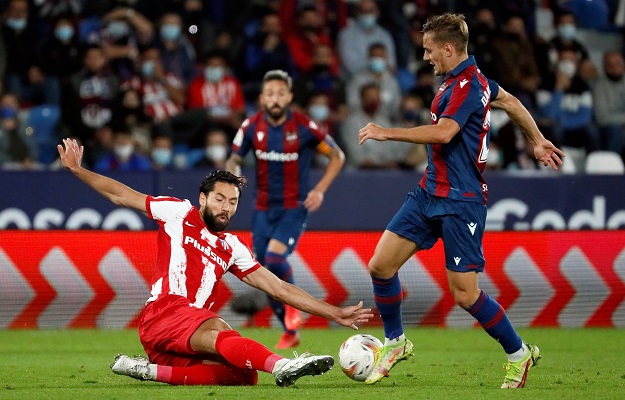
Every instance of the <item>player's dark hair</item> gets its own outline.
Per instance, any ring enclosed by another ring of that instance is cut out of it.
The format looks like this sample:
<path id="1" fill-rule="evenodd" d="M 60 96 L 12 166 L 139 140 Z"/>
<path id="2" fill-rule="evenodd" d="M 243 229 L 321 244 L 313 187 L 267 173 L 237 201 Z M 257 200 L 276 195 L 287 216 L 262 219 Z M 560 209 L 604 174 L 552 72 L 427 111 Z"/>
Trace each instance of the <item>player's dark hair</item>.
<path id="1" fill-rule="evenodd" d="M 235 175 L 228 171 L 222 170 L 216 170 L 211 173 L 204 178 L 199 188 L 199 192 L 206 195 L 214 190 L 215 184 L 217 182 L 222 182 L 227 183 L 233 185 L 237 187 L 239 191 L 239 195 L 241 195 L 243 187 L 247 186 L 247 179 L 242 176 L 240 177 Z"/>
<path id="2" fill-rule="evenodd" d="M 469 36 L 468 27 L 464 15 L 453 13 L 443 13 L 445 14 L 430 17 L 423 26 L 422 32 L 427 33 L 429 32 L 433 34 L 433 40 L 438 44 L 443 44 L 448 43 L 452 44 L 459 53 L 466 53 L 468 44 Z"/>
<path id="3" fill-rule="evenodd" d="M 292 79 L 286 71 L 280 70 L 271 70 L 266 72 L 264 76 L 262 82 L 264 88 L 265 83 L 270 81 L 277 80 L 282 81 L 286 83 L 289 90 L 293 89 L 292 88 Z"/>

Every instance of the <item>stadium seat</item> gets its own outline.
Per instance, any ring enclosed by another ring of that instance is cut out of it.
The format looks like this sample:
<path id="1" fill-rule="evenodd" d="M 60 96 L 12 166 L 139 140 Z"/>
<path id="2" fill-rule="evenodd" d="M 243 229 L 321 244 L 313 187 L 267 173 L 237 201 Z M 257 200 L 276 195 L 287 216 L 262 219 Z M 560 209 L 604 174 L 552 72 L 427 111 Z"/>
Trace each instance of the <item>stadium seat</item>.
<path id="1" fill-rule="evenodd" d="M 56 159 L 57 155 L 56 145 L 58 144 L 57 131 L 57 126 L 60 116 L 60 110 L 58 106 L 42 105 L 29 108 L 28 121 L 28 127 L 32 128 L 36 144 L 38 148 L 38 161 L 46 165 L 51 163 Z"/>
<path id="2" fill-rule="evenodd" d="M 561 168 L 562 173 L 567 174 L 572 174 L 581 173 L 584 168 L 585 159 L 586 155 L 586 151 L 583 149 L 572 147 L 563 146 L 562 150 L 565 154 Z"/>
<path id="3" fill-rule="evenodd" d="M 585 172 L 589 174 L 625 174 L 625 165 L 621 157 L 618 153 L 610 151 L 594 151 L 587 155 L 585 163 Z"/>

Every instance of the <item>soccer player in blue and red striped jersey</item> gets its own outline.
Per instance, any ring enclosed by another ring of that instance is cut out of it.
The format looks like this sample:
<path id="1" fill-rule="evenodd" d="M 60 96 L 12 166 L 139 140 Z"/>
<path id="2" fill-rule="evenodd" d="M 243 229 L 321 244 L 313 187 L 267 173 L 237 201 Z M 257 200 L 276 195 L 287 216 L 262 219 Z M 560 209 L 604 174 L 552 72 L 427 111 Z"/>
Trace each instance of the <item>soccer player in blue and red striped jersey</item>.
<path id="1" fill-rule="evenodd" d="M 468 28 L 463 15 L 447 13 L 429 19 L 423 27 L 424 59 L 434 66 L 435 73 L 444 78 L 431 105 L 432 125 L 409 128 L 383 128 L 370 123 L 359 131 L 359 140 L 361 144 L 368 140 L 391 140 L 428 144 L 428 165 L 424 175 L 416 189 L 408 194 L 406 201 L 388 225 L 378 243 L 368 267 L 373 282 L 374 298 L 384 324 L 385 344 L 372 372 L 364 382 L 371 384 L 381 380 L 398 361 L 408 358 L 413 353 L 413 344 L 405 337 L 401 317 L 402 289 L 397 270 L 417 251 L 431 248 L 440 237 L 444 245 L 446 270 L 449 286 L 456 303 L 472 315 L 489 335 L 499 342 L 507 354 L 506 374 L 502 388 L 515 388 L 524 386 L 528 372 L 541 356 L 538 347 L 524 342 L 517 333 L 500 304 L 478 287 L 478 273 L 483 271 L 485 264 L 482 242 L 485 225 L 488 187 L 482 175 L 487 159 L 490 134 L 490 106 L 502 108 L 520 128 L 533 146 L 534 157 L 556 170 L 564 154 L 542 135 L 531 116 L 518 99 L 508 93 L 495 82 L 486 78 L 479 70 L 473 57 L 467 54 Z"/>
<path id="2" fill-rule="evenodd" d="M 293 97 L 291 77 L 282 70 L 271 70 L 264 75 L 260 98 L 262 110 L 245 120 L 234 138 L 232 153 L 226 164 L 226 169 L 238 175 L 243 158 L 251 150 L 256 158 L 256 207 L 252 224 L 253 247 L 258 260 L 279 278 L 290 283 L 294 282 L 292 269 L 287 259 L 295 248 L 299 238 L 305 227 L 308 213 L 316 211 L 321 205 L 326 191 L 340 171 L 344 163 L 344 154 L 331 137 L 320 130 L 316 124 L 305 115 L 289 108 Z M 276 316 L 284 326 L 284 332 L 276 347 L 282 349 L 299 345 L 298 329 L 301 323 L 301 314 L 298 310 L 270 298 L 270 304 Z M 321 178 L 313 188 L 308 180 L 312 159 L 317 151 L 330 159 Z"/>

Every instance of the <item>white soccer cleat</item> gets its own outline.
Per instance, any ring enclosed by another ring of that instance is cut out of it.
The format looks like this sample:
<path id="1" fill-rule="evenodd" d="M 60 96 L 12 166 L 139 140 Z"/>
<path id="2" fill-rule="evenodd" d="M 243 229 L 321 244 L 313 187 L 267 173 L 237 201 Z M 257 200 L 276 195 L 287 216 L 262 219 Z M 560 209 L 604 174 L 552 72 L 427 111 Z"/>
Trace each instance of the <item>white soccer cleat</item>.
<path id="1" fill-rule="evenodd" d="M 148 359 L 142 356 L 130 357 L 119 353 L 115 358 L 114 362 L 109 365 L 114 374 L 124 375 L 141 380 L 153 380 L 153 372 L 150 367 L 150 363 Z"/>
<path id="2" fill-rule="evenodd" d="M 310 353 L 306 352 L 297 357 L 297 352 L 294 352 L 296 358 L 286 360 L 282 365 L 279 365 L 273 373 L 277 385 L 281 387 L 286 387 L 294 384 L 300 377 L 307 375 L 320 375 L 326 372 L 332 368 L 334 364 L 334 358 L 326 355 L 322 356 L 316 356 Z"/>

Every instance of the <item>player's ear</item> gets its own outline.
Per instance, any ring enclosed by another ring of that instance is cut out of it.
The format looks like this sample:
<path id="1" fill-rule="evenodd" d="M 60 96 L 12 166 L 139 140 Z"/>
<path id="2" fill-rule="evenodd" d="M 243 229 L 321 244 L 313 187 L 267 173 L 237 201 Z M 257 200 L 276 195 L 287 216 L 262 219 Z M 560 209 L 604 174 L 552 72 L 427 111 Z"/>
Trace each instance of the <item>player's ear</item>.
<path id="1" fill-rule="evenodd" d="M 206 200 L 206 195 L 204 193 L 200 193 L 199 198 L 199 203 L 201 207 L 205 206 Z"/>

